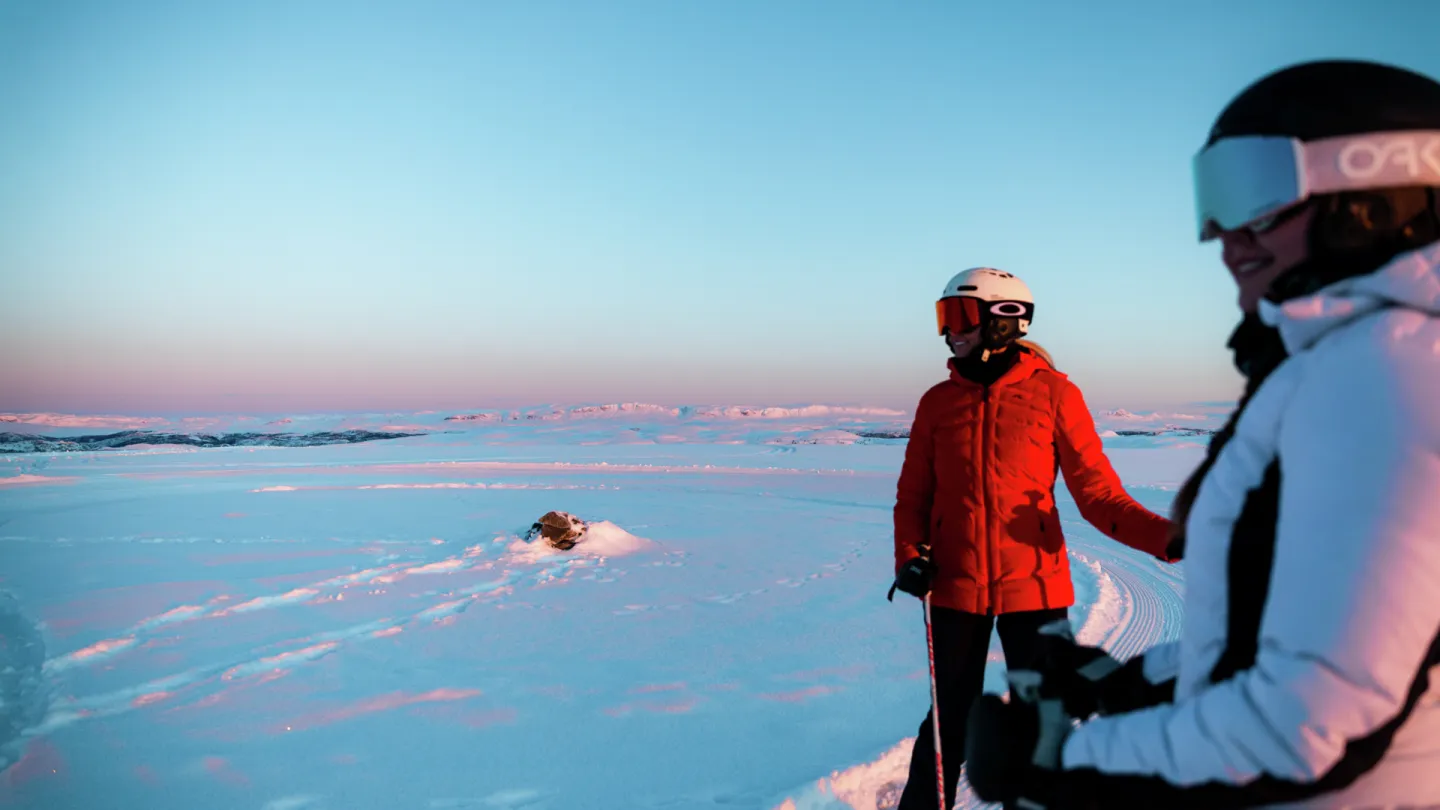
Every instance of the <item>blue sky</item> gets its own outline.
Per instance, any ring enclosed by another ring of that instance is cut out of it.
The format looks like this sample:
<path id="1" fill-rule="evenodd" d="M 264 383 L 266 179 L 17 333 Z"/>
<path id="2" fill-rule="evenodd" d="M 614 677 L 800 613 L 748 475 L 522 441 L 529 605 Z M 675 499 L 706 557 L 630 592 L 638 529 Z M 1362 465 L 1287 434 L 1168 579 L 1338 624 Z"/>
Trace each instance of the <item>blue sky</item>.
<path id="1" fill-rule="evenodd" d="M 934 334 L 933 300 L 954 271 L 986 263 L 1022 275 L 1038 296 L 1033 334 L 1082 386 L 1092 406 L 1140 408 L 1233 396 L 1238 385 L 1222 343 L 1238 315 L 1216 248 L 1194 243 L 1189 160 L 1221 106 L 1253 79 L 1299 59 L 1372 57 L 1440 76 L 1440 6 L 1430 2 L 997 3 L 761 2 L 64 2 L 0 1 L 0 409 L 130 412 L 405 409 L 620 400 L 721 403 L 845 402 L 907 407 L 944 373 L 945 348 Z"/>

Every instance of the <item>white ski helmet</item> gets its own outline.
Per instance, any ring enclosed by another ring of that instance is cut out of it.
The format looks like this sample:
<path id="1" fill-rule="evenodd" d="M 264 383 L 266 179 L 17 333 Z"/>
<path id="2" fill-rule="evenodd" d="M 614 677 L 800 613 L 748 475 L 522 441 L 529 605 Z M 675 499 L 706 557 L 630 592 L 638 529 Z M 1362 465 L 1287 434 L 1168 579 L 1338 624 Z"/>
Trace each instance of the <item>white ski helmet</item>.
<path id="1" fill-rule="evenodd" d="M 974 297 L 986 301 L 1018 301 L 1033 305 L 1034 301 L 1032 293 L 1023 281 L 1011 273 L 988 267 L 978 267 L 965 270 L 953 277 L 946 286 L 941 298 L 956 297 Z"/>
<path id="2" fill-rule="evenodd" d="M 947 284 L 939 301 L 951 298 L 973 298 L 992 303 L 986 308 L 988 315 L 998 318 L 1015 318 L 1019 334 L 1026 335 L 1034 313 L 1034 300 L 1031 291 L 1023 281 L 1011 273 L 988 267 L 976 267 L 959 272 Z M 944 309 L 937 306 L 937 312 Z"/>

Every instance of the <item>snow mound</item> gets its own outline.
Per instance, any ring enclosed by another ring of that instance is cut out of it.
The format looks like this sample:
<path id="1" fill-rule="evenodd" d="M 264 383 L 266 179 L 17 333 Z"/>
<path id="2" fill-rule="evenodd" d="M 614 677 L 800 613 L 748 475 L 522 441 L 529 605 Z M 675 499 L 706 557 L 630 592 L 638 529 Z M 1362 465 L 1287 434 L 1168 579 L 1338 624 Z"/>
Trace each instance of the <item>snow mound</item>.
<path id="1" fill-rule="evenodd" d="M 97 415 L 91 416 L 43 413 L 24 413 L 22 414 L 0 414 L 0 422 L 67 428 L 106 428 L 139 429 L 158 424 L 162 424 L 167 420 L 157 417 L 140 417 L 109 415 Z"/>
<path id="2" fill-rule="evenodd" d="M 652 546 L 652 541 L 636 536 L 608 520 L 589 523 L 584 534 L 572 549 L 565 551 L 556 549 L 540 538 L 530 541 L 517 538 L 507 546 L 512 562 L 533 562 L 554 557 L 569 556 L 582 556 L 604 558 L 626 556 L 640 552 Z"/>
<path id="3" fill-rule="evenodd" d="M 593 404 L 570 406 L 547 406 L 507 411 L 485 411 L 448 417 L 446 421 L 549 421 L 620 416 L 676 417 L 682 409 L 646 403 L 628 402 L 626 403 Z"/>
<path id="4" fill-rule="evenodd" d="M 913 738 L 907 738 L 888 750 L 877 760 L 836 772 L 809 785 L 795 796 L 786 798 L 772 810 L 894 810 L 907 778 Z"/>
<path id="5" fill-rule="evenodd" d="M 1116 437 L 1141 436 L 1210 436 L 1216 431 L 1206 428 L 1195 428 L 1172 425 L 1166 425 L 1153 429 L 1125 429 L 1104 431 Z"/>
<path id="6" fill-rule="evenodd" d="M 843 416 L 866 417 L 882 416 L 889 417 L 905 416 L 905 412 L 891 409 L 879 408 L 815 405 L 799 407 L 755 407 L 745 406 L 701 407 L 682 409 L 682 411 L 699 418 L 752 419 L 787 419 Z"/>
<path id="7" fill-rule="evenodd" d="M 767 443 L 785 445 L 853 445 L 861 439 L 861 435 L 843 430 L 835 429 L 813 431 L 794 436 L 778 437 Z"/>
<path id="8" fill-rule="evenodd" d="M 445 421 L 477 421 L 484 422 L 501 421 L 504 417 L 502 413 L 494 412 L 477 412 L 479 413 L 453 415 L 445 417 Z"/>
<path id="9" fill-rule="evenodd" d="M 1178 413 L 1171 413 L 1167 414 L 1155 412 L 1147 413 L 1134 413 L 1123 409 L 1103 410 L 1100 415 L 1104 418 L 1127 421 L 1160 422 L 1183 421 L 1206 421 L 1206 416 Z"/>
<path id="10" fill-rule="evenodd" d="M 574 549 L 589 555 L 610 557 L 625 556 L 642 551 L 650 545 L 650 541 L 632 534 L 608 520 L 589 524 L 585 534 Z"/>
<path id="11" fill-rule="evenodd" d="M 1070 553 L 1078 562 L 1090 569 L 1097 585 L 1098 593 L 1088 612 L 1082 625 L 1075 633 L 1077 643 L 1089 646 L 1104 646 L 1117 627 L 1123 627 L 1124 614 L 1126 609 L 1125 600 L 1114 580 L 1098 560 L 1090 558 L 1071 549 Z"/>
<path id="12" fill-rule="evenodd" d="M 645 403 L 632 403 L 578 406 L 571 409 L 569 414 L 573 417 L 587 417 L 617 415 L 621 414 L 634 415 L 678 416 L 681 409 Z"/>
<path id="13" fill-rule="evenodd" d="M 763 406 L 701 406 L 691 405 L 675 407 L 639 402 L 620 403 L 565 406 L 548 406 L 511 410 L 489 410 L 448 416 L 445 421 L 501 422 L 508 421 L 549 421 L 565 419 L 582 419 L 621 416 L 641 416 L 705 420 L 710 419 L 788 419 L 838 417 L 904 417 L 906 412 L 884 408 L 818 405 L 791 407 Z"/>

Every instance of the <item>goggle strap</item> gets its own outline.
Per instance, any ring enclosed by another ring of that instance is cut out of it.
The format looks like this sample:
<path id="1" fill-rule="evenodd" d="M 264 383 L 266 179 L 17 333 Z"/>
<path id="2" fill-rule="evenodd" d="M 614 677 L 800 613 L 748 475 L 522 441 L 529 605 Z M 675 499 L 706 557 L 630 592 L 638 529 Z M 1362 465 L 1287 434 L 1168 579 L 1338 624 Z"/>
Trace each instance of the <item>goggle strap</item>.
<path id="1" fill-rule="evenodd" d="M 1328 138 L 1301 144 L 1297 150 L 1297 160 L 1302 196 L 1368 189 L 1414 186 L 1440 186 L 1440 130 L 1415 130 Z"/>

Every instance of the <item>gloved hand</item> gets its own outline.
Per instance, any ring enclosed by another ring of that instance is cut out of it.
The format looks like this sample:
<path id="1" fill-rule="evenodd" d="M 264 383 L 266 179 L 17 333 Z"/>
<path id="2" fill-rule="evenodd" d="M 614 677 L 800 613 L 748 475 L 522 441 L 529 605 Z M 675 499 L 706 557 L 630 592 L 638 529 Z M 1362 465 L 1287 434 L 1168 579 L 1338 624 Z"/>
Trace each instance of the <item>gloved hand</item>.
<path id="1" fill-rule="evenodd" d="M 933 562 L 926 556 L 921 555 L 912 558 L 901 567 L 886 599 L 893 601 L 894 594 L 897 589 L 922 599 L 930 592 L 937 569 Z"/>
<path id="2" fill-rule="evenodd" d="M 1128 712 L 1165 702 L 1173 698 L 1173 681 L 1152 684 L 1145 676 L 1143 656 L 1138 656 L 1122 664 L 1100 649 L 1075 643 L 1068 622 L 1056 622 L 1041 628 L 1038 639 L 1037 656 L 1032 666 L 1044 679 L 1038 690 L 1042 696 L 1059 699 L 1070 716 L 1083 719 L 1093 714 L 1108 715 Z"/>
<path id="3" fill-rule="evenodd" d="M 1183 527 L 1172 528 L 1167 544 L 1164 561 L 1171 563 L 1182 561 L 1184 557 L 1186 542 L 1186 537 Z"/>
<path id="4" fill-rule="evenodd" d="M 1038 688 L 1043 696 L 1059 699 L 1070 717 L 1085 718 L 1098 712 L 1104 713 L 1103 698 L 1105 681 L 1122 667 L 1121 663 L 1110 656 L 1102 649 L 1081 645 L 1075 641 L 1069 622 L 1062 620 L 1042 627 L 1037 637 L 1036 658 L 1031 665 L 1044 681 Z"/>
<path id="5" fill-rule="evenodd" d="M 972 704 L 967 725 L 965 746 L 967 779 L 976 796 L 987 802 L 1012 802 L 1020 798 L 1029 771 L 1033 766 L 1031 762 L 1039 735 L 1038 711 L 1035 706 L 1021 702 L 1006 703 L 998 695 L 983 694 Z"/>
<path id="6" fill-rule="evenodd" d="M 1010 674 L 1011 698 L 1008 703 L 992 693 L 983 695 L 972 704 L 966 731 L 967 778 L 975 794 L 984 801 L 1051 810 L 1064 806 L 1063 775 L 1061 768 L 1061 753 L 1065 740 L 1074 727 L 1059 700 L 1039 698 L 1038 690 L 1041 679 L 1038 672 L 1021 670 Z"/>

